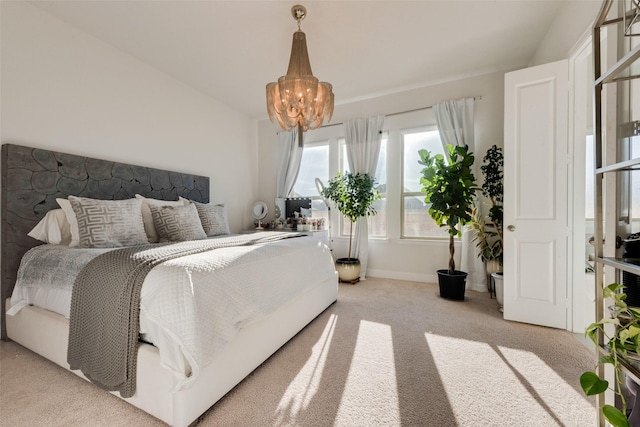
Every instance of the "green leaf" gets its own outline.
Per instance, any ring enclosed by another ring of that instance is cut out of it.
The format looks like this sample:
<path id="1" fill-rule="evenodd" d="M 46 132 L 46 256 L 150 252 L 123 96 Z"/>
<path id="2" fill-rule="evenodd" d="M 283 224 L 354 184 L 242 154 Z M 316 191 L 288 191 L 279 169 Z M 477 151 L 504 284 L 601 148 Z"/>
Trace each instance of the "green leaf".
<path id="1" fill-rule="evenodd" d="M 618 409 L 613 406 L 609 405 L 603 405 L 602 411 L 606 419 L 610 422 L 612 426 L 617 427 L 632 427 L 628 421 L 626 416 Z"/>
<path id="2" fill-rule="evenodd" d="M 588 396 L 596 395 L 601 393 L 607 390 L 609 385 L 608 381 L 600 379 L 594 372 L 588 371 L 582 374 L 580 378 L 580 383 L 584 393 Z"/>

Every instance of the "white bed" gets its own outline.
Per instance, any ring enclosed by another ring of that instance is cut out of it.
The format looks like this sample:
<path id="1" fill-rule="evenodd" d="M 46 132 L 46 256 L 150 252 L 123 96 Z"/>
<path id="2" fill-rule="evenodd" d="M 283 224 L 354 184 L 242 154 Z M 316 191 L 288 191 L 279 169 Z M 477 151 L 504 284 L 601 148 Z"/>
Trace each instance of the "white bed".
<path id="1" fill-rule="evenodd" d="M 231 261 L 223 263 L 237 280 L 249 282 L 263 281 L 272 285 L 255 286 L 254 292 L 267 292 L 281 284 L 288 288 L 297 283 L 303 284 L 291 299 L 280 300 L 265 312 L 236 323 L 238 327 L 211 355 L 200 360 L 184 357 L 186 367 L 161 355 L 156 346 L 139 341 L 137 356 L 136 393 L 124 400 L 173 426 L 187 426 L 193 423 L 209 408 L 337 299 L 338 280 L 328 248 L 310 237 L 297 237 L 274 243 L 279 249 L 269 249 L 264 256 L 243 256 L 251 261 L 233 264 L 239 255 L 232 250 Z M 66 312 L 63 293 L 58 289 L 55 298 L 44 297 L 39 292 L 16 287 L 16 310 L 12 310 L 12 298 L 17 268 L 15 257 L 20 256 L 38 244 L 23 236 L 37 221 L 24 219 L 43 206 L 39 188 L 26 189 L 24 184 L 12 195 L 11 185 L 16 179 L 11 175 L 14 168 L 22 180 L 25 169 L 42 170 L 42 165 L 56 167 L 55 163 L 47 162 L 47 156 L 53 156 L 59 165 L 89 165 L 102 174 L 106 168 L 99 161 L 54 153 L 11 145 L 3 145 L 3 191 L 2 195 L 3 241 L 3 271 L 2 296 L 6 304 L 2 309 L 17 312 L 5 317 L 3 339 L 9 338 L 69 370 L 67 355 L 70 323 Z M 199 200 L 208 203 L 208 179 L 203 186 L 199 177 L 152 170 L 151 176 L 169 174 L 171 184 L 161 181 L 170 197 L 181 195 L 194 197 L 196 189 L 207 195 Z M 165 265 L 161 265 L 151 270 L 142 287 L 142 305 L 158 294 L 158 289 L 168 284 L 156 281 Z M 152 333 L 151 340 L 163 347 L 166 336 L 153 335 L 154 323 L 141 317 L 143 332 Z M 165 188 L 175 182 L 186 183 L 184 188 L 178 188 L 176 195 Z M 30 305 L 38 301 L 55 301 L 47 309 Z M 16 209 L 16 204 L 26 200 L 36 208 Z M 139 192 L 140 172 L 135 168 L 135 189 Z M 158 192 L 151 187 L 147 194 L 156 196 Z M 109 170 L 115 170 L 113 163 L 109 162 Z M 41 219 L 46 209 L 35 217 Z M 74 370 L 77 375 L 85 377 L 80 371 Z M 21 215 L 14 216 L 15 211 L 22 211 Z M 190 286 L 189 280 L 181 286 Z M 219 273 L 222 282 L 227 280 Z M 51 199 L 46 196 L 45 204 Z M 33 156 L 34 162 L 26 156 Z"/>

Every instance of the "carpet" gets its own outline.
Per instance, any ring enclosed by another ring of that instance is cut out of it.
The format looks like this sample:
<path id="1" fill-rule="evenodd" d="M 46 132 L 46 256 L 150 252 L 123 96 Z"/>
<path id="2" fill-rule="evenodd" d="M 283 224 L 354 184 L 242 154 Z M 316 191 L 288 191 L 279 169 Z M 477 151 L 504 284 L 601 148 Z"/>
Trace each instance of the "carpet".
<path id="1" fill-rule="evenodd" d="M 437 285 L 386 279 L 370 278 L 355 285 L 341 284 L 337 301 L 204 414 L 198 421 L 197 426 L 552 426 L 587 426 L 596 424 L 595 400 L 584 396 L 579 385 L 579 375 L 595 365 L 595 355 L 570 332 L 503 320 L 496 301 L 486 293 L 467 291 L 465 302 L 439 299 Z M 159 426 L 163 423 L 35 354 L 14 343 L 1 342 L 0 347 L 0 426 Z"/>

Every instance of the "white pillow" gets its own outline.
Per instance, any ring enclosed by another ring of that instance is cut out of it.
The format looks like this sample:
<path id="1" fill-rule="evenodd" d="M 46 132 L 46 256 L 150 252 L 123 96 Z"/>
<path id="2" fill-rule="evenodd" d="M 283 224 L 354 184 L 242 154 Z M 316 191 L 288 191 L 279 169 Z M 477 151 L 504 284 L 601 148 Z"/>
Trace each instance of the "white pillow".
<path id="1" fill-rule="evenodd" d="M 70 247 L 75 247 L 79 246 L 79 235 L 78 224 L 75 213 L 68 199 L 56 198 L 57 203 L 62 209 L 65 214 L 70 226 L 71 241 L 69 244 Z"/>
<path id="2" fill-rule="evenodd" d="M 147 198 L 139 194 L 135 194 L 135 197 L 142 200 L 142 215 L 146 234 L 150 243 L 157 243 L 159 239 L 154 223 L 149 205 L 160 206 L 180 206 L 187 205 L 189 201 L 185 202 L 183 198 L 177 201 L 169 201 Z"/>
<path id="3" fill-rule="evenodd" d="M 70 245 L 71 240 L 70 222 L 67 219 L 65 212 L 61 209 L 54 209 L 47 212 L 45 216 L 27 235 L 45 243 L 54 244 Z"/>

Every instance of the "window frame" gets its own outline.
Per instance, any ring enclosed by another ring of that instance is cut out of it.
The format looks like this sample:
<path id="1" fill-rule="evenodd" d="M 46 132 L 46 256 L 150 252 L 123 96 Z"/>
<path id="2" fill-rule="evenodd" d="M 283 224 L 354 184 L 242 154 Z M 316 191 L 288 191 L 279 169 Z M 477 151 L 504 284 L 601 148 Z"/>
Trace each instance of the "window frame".
<path id="1" fill-rule="evenodd" d="M 401 129 L 399 133 L 400 137 L 400 157 L 401 161 L 400 168 L 400 214 L 400 240 L 416 240 L 420 241 L 429 240 L 437 241 L 448 240 L 449 236 L 409 236 L 405 235 L 405 198 L 422 196 L 423 201 L 424 199 L 424 194 L 420 191 L 404 191 L 405 185 L 404 179 L 405 177 L 405 138 L 404 140 L 405 135 L 418 133 L 439 131 L 437 125 L 435 123 L 422 126 Z M 446 153 L 443 145 L 443 153 L 446 158 Z M 417 161 L 417 153 L 416 151 L 416 163 Z"/>

